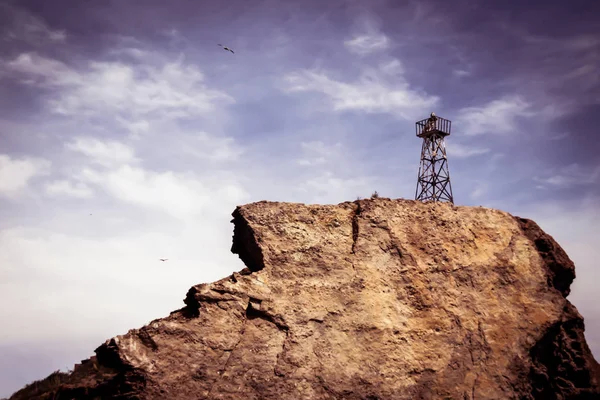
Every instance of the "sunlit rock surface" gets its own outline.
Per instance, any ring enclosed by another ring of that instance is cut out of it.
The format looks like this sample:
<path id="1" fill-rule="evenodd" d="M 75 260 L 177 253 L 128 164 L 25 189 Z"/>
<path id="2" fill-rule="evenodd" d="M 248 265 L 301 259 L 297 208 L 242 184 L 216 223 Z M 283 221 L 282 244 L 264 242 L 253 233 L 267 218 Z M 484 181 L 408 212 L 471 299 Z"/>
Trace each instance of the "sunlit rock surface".
<path id="1" fill-rule="evenodd" d="M 566 297 L 575 275 L 574 264 L 556 242 L 533 222 L 498 210 L 379 198 L 326 206 L 268 202 L 251 203 L 234 210 L 233 252 L 239 254 L 247 268 L 217 282 L 192 287 L 185 298 L 186 307 L 127 334 L 110 339 L 96 350 L 96 356 L 75 368 L 74 372 L 17 392 L 12 399 L 84 399 L 107 398 L 138 399 L 267 399 L 279 400 L 322 399 L 600 399 L 600 370 L 585 341 L 583 319 Z"/>

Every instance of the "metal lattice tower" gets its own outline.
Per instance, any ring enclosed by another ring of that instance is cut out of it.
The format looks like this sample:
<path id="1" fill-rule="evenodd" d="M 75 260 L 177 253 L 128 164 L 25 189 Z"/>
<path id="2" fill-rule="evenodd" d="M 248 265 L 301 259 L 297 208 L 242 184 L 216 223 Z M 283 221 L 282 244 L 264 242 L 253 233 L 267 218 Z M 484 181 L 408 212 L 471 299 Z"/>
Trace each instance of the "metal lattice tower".
<path id="1" fill-rule="evenodd" d="M 419 200 L 425 202 L 431 201 L 435 202 L 440 201 L 447 201 L 453 204 L 453 198 L 448 167 L 444 138 L 450 135 L 451 125 L 451 121 L 438 117 L 433 112 L 429 118 L 416 122 L 416 136 L 423 139 L 418 179 L 415 200 Z"/>

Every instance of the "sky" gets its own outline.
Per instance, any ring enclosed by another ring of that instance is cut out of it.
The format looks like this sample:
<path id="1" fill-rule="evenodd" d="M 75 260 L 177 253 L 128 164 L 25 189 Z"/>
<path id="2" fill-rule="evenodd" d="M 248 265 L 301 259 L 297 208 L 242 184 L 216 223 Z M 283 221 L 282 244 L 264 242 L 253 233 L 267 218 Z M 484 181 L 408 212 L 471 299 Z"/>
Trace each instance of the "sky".
<path id="1" fill-rule="evenodd" d="M 596 259 L 600 245 L 600 142 L 597 138 L 600 117 L 600 3 L 594 0 L 493 2 L 426 0 L 239 1 L 145 0 L 136 1 L 0 0 L 0 309 L 0 397 L 7 396 L 24 385 L 89 357 L 100 343 L 182 307 L 186 291 L 194 284 L 216 281 L 244 266 L 230 250 L 233 230 L 231 215 L 236 206 L 261 200 L 329 204 L 369 197 L 376 190 L 382 197 L 414 199 L 422 140 L 415 136 L 415 123 L 433 112 L 452 121 L 452 134 L 445 139 L 455 205 L 490 207 L 532 219 L 557 240 L 576 264 L 576 278 L 569 297 L 585 319 L 587 341 L 598 360 L 600 351 L 600 295 L 594 283 L 600 281 Z M 233 55 L 216 44 L 232 47 Z"/>

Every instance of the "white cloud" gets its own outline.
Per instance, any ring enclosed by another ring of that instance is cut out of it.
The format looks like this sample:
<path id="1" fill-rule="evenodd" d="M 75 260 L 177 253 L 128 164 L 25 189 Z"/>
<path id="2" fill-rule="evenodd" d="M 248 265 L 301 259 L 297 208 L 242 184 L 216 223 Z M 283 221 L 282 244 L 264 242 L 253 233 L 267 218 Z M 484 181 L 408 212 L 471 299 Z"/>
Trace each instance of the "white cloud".
<path id="1" fill-rule="evenodd" d="M 380 70 L 386 74 L 391 75 L 396 75 L 401 74 L 405 71 L 404 70 L 402 63 L 398 60 L 394 59 L 388 62 L 380 64 Z"/>
<path id="2" fill-rule="evenodd" d="M 247 199 L 248 195 L 233 174 L 213 169 L 207 172 L 200 168 L 196 171 L 178 172 L 171 169 L 159 172 L 142 166 L 142 159 L 138 157 L 133 147 L 122 142 L 108 139 L 103 140 L 91 137 L 78 137 L 64 145 L 68 149 L 86 156 L 77 169 L 72 169 L 71 179 L 77 182 L 73 188 L 67 188 L 63 182 L 60 187 L 65 192 L 75 188 L 82 194 L 84 187 L 107 194 L 117 201 L 155 211 L 161 212 L 183 221 L 196 217 L 207 210 L 222 207 L 233 207 Z M 216 163 L 230 162 L 243 153 L 243 149 L 237 145 L 233 138 L 216 137 L 204 132 L 196 132 L 192 134 L 171 130 L 170 151 L 181 156 L 188 154 L 200 160 Z"/>
<path id="3" fill-rule="evenodd" d="M 37 221 L 36 227 L 20 227 L 0 230 L 0 264 L 2 301 L 19 304 L 32 312 L 24 313 L 7 308 L 0 309 L 0 320 L 11 320 L 10 326 L 0 332 L 0 344 L 18 341 L 84 340 L 92 350 L 101 340 L 124 332 L 133 326 L 139 326 L 182 306 L 182 297 L 190 286 L 201 281 L 212 281 L 242 267 L 241 261 L 229 252 L 231 241 L 230 215 L 235 206 L 247 200 L 246 193 L 233 176 L 213 169 L 191 173 L 163 172 L 142 169 L 133 149 L 120 142 L 90 138 L 78 138 L 68 144 L 68 148 L 90 157 L 73 169 L 69 179 L 50 181 L 43 187 L 48 195 L 88 198 L 95 189 L 108 195 L 109 208 L 104 208 L 92 201 L 86 202 L 85 221 L 81 220 L 81 209 L 61 208 L 58 202 L 48 209 L 49 220 Z M 39 302 L 26 295 L 31 290 L 48 294 L 52 300 Z M 41 323 L 50 327 L 41 334 L 31 327 Z M 10 167 L 19 170 L 22 165 L 11 160 Z M 107 286 L 111 288 L 110 300 L 105 297 Z M 157 262 L 160 257 L 170 258 L 168 263 Z M 0 165 L 4 166 L 7 157 L 2 156 Z M 211 137 L 204 133 L 203 140 L 210 141 Z M 88 218 L 90 208 L 97 210 Z M 212 150 L 219 155 L 219 149 L 216 145 Z M 2 185 L 12 181 L 0 179 Z"/>
<path id="4" fill-rule="evenodd" d="M 232 138 L 214 136 L 202 131 L 194 132 L 177 124 L 177 119 L 210 116 L 213 122 L 223 113 L 216 106 L 233 103 L 233 99 L 225 93 L 207 88 L 204 82 L 204 75 L 196 66 L 186 63 L 183 55 L 174 61 L 153 52 L 151 61 L 140 66 L 119 62 L 90 62 L 85 70 L 78 70 L 59 61 L 41 56 L 35 53 L 26 53 L 6 64 L 5 68 L 37 85 L 53 87 L 54 96 L 48 103 L 51 111 L 82 121 L 88 116 L 115 120 L 130 133 L 130 139 L 138 139 L 143 135 L 160 135 L 161 144 L 168 139 L 170 155 L 179 146 L 178 153 L 214 163 L 235 160 L 243 151 Z M 197 216 L 215 204 L 231 206 L 245 198 L 246 194 L 235 179 L 223 173 L 185 173 L 168 170 L 160 172 L 142 168 L 133 148 L 119 141 L 103 140 L 88 136 L 79 136 L 65 145 L 66 149 L 87 157 L 68 180 L 47 184 L 46 193 L 86 197 L 95 189 L 125 203 L 163 212 L 181 220 Z M 146 142 L 136 141 L 141 148 L 149 149 Z M 121 37 L 122 45 L 130 42 Z"/>
<path id="5" fill-rule="evenodd" d="M 139 168 L 135 168 L 128 166 L 124 166 L 107 174 L 96 174 L 89 182 L 99 184 L 113 196 L 123 201 L 137 205 L 153 208 L 161 209 L 178 217 L 185 217 L 193 215 L 207 203 L 211 197 L 207 189 L 192 179 L 179 176 L 171 172 L 161 173 L 151 173 Z"/>
<path id="6" fill-rule="evenodd" d="M 206 160 L 214 162 L 231 162 L 235 160 L 245 152 L 235 141 L 232 137 L 216 137 L 202 131 L 200 132 L 194 132 L 190 140 L 185 140 L 180 143 L 182 153 L 190 154 L 201 160 Z"/>
<path id="7" fill-rule="evenodd" d="M 490 148 L 472 147 L 474 146 L 463 145 L 455 143 L 447 143 L 446 145 L 449 157 L 458 158 L 466 158 L 474 156 L 479 155 L 485 154 L 490 152 Z"/>
<path id="8" fill-rule="evenodd" d="M 148 133 L 151 129 L 151 125 L 149 121 L 145 119 L 141 118 L 136 120 L 130 120 L 120 117 L 116 118 L 120 124 L 129 132 L 132 139 L 140 139 L 144 135 Z"/>
<path id="9" fill-rule="evenodd" d="M 592 168 L 580 166 L 582 165 L 575 163 L 562 168 L 561 168 L 552 176 L 545 178 L 540 178 L 538 177 L 534 178 L 536 181 L 558 187 L 567 187 L 575 185 L 592 184 L 598 182 L 600 177 L 600 165 Z"/>
<path id="10" fill-rule="evenodd" d="M 6 63 L 5 68 L 18 74 L 24 83 L 49 87 L 79 85 L 83 84 L 81 75 L 67 66 L 66 64 L 60 61 L 40 56 L 35 53 L 22 53 L 13 60 Z"/>
<path id="11" fill-rule="evenodd" d="M 107 167 L 111 167 L 126 164 L 133 164 L 139 161 L 135 156 L 132 148 L 120 142 L 111 140 L 104 141 L 91 137 L 79 137 L 68 143 L 64 146 L 71 151 L 78 152 L 88 157 L 92 163 Z"/>
<path id="12" fill-rule="evenodd" d="M 304 166 L 318 166 L 334 161 L 340 155 L 342 148 L 341 142 L 334 145 L 327 145 L 321 141 L 312 141 L 310 142 L 302 142 L 301 147 L 305 156 L 297 160 L 297 164 Z"/>
<path id="13" fill-rule="evenodd" d="M 297 187 L 297 191 L 302 194 L 310 194 L 306 201 L 309 203 L 332 204 L 337 204 L 344 201 L 353 200 L 358 196 L 365 198 L 370 196 L 378 188 L 373 187 L 373 181 L 367 177 L 356 176 L 354 177 L 342 177 L 327 170 L 322 172 L 318 175 L 308 179 Z M 385 196 L 384 192 L 378 194 Z"/>
<path id="14" fill-rule="evenodd" d="M 471 199 L 476 200 L 481 198 L 487 191 L 487 185 L 485 184 L 479 184 L 470 194 Z"/>
<path id="15" fill-rule="evenodd" d="M 301 146 L 303 150 L 308 152 L 315 153 L 319 155 L 328 155 L 332 151 L 332 147 L 336 149 L 339 149 L 341 145 L 340 143 L 336 143 L 335 145 L 331 146 L 327 146 L 324 142 L 320 141 L 312 141 L 308 142 L 301 142 Z"/>
<path id="16" fill-rule="evenodd" d="M 130 328 L 143 325 L 152 319 L 165 316 L 171 311 L 183 306 L 182 299 L 190 286 L 199 282 L 219 279 L 232 271 L 242 269 L 241 261 L 227 251 L 231 245 L 231 226 L 227 214 L 217 214 L 222 220 L 218 223 L 204 220 L 205 224 L 169 225 L 163 227 L 164 232 L 112 232 L 112 237 L 100 238 L 90 237 L 90 232 L 102 229 L 106 223 L 103 218 L 90 217 L 80 222 L 77 234 L 59 232 L 55 229 L 31 228 L 13 228 L 0 231 L 0 262 L 2 277 L 0 288 L 3 304 L 19 304 L 19 307 L 0 307 L 0 320 L 12 322 L 0 329 L 0 344 L 23 341 L 82 340 L 87 342 L 90 352 L 106 338 L 126 332 Z M 32 293 L 45 293 L 45 301 L 30 297 Z M 62 214 L 57 216 L 63 225 L 68 219 Z M 168 263 L 160 263 L 158 258 L 170 258 Z M 46 327 L 42 332 L 34 328 L 40 324 Z M 205 228 L 206 223 L 210 223 L 210 229 Z M 31 311 L 23 314 L 23 308 Z"/>
<path id="17" fill-rule="evenodd" d="M 354 36 L 353 38 L 344 42 L 345 47 L 351 52 L 362 56 L 387 49 L 390 47 L 390 39 L 385 35 L 381 33 L 377 33 L 373 32 Z"/>
<path id="18" fill-rule="evenodd" d="M 117 55 L 124 55 L 138 59 L 143 59 L 147 58 L 151 56 L 150 52 L 139 48 L 133 47 L 124 47 L 122 48 L 116 48 L 110 50 L 110 54 Z"/>
<path id="19" fill-rule="evenodd" d="M 0 320 L 11 320 L 10 326 L 0 332 L 0 344 L 20 341 L 83 340 L 91 350 L 106 338 L 125 332 L 133 326 L 139 326 L 182 306 L 182 297 L 191 285 L 204 281 L 213 281 L 243 267 L 241 261 L 229 251 L 231 244 L 230 215 L 236 205 L 247 201 L 247 195 L 234 176 L 215 170 L 181 173 L 172 171 L 158 172 L 141 168 L 133 149 L 120 142 L 78 137 L 68 147 L 90 157 L 71 170 L 70 180 L 51 181 L 44 187 L 49 195 L 68 195 L 85 198 L 92 189 L 108 194 L 108 209 L 90 200 L 85 206 L 85 221 L 81 220 L 81 210 L 62 208 L 58 202 L 48 210 L 49 220 L 37 221 L 36 227 L 22 227 L 0 230 L 0 271 L 3 278 L 0 284 L 3 302 L 19 304 L 32 313 L 17 312 L 12 308 L 0 309 Z M 25 294 L 30 291 L 47 293 L 52 300 L 40 302 Z M 43 333 L 31 328 L 41 323 L 49 326 Z M 211 150 L 221 158 L 223 154 L 216 145 Z M 159 263 L 158 258 L 169 258 L 169 263 Z M 210 141 L 211 137 L 204 133 L 201 140 Z M 105 296 L 107 287 L 111 288 L 110 299 Z M 88 218 L 90 208 L 97 210 Z M 225 147 L 232 145 L 231 141 L 225 141 Z"/>
<path id="20" fill-rule="evenodd" d="M 466 77 L 471 75 L 471 72 L 463 69 L 457 69 L 453 70 L 453 75 L 457 77 Z"/>
<path id="21" fill-rule="evenodd" d="M 58 87 L 62 89 L 48 104 L 53 112 L 64 115 L 96 115 L 100 113 L 112 113 L 118 115 L 126 111 L 137 118 L 148 115 L 176 118 L 204 115 L 213 111 L 218 104 L 230 104 L 234 102 L 233 98 L 221 91 L 207 88 L 204 82 L 204 75 L 196 66 L 185 64 L 183 56 L 174 61 L 163 61 L 160 66 L 146 65 L 137 67 L 119 62 L 90 62 L 86 71 L 78 71 L 59 61 L 47 58 L 34 53 L 24 53 L 6 64 L 6 68 L 12 71 L 24 81 L 37 85 Z"/>
<path id="22" fill-rule="evenodd" d="M 328 160 L 324 157 L 315 157 L 317 158 L 310 159 L 306 158 L 298 159 L 297 161 L 298 165 L 310 167 L 314 166 L 318 166 L 326 163 L 327 161 Z"/>
<path id="23" fill-rule="evenodd" d="M 63 196 L 79 198 L 84 199 L 91 198 L 94 193 L 89 186 L 82 183 L 73 183 L 69 181 L 65 180 L 60 180 L 56 181 L 50 182 L 45 185 L 45 190 L 48 195 L 53 196 Z"/>
<path id="24" fill-rule="evenodd" d="M 364 72 L 358 81 L 349 83 L 333 79 L 323 72 L 308 70 L 304 70 L 299 72 L 286 75 L 284 79 L 286 84 L 284 90 L 288 92 L 315 92 L 324 94 L 332 102 L 334 111 L 360 111 L 368 113 L 388 113 L 403 118 L 410 119 L 421 113 L 423 109 L 430 109 L 439 102 L 439 98 L 411 88 L 409 84 L 400 76 L 396 77 L 392 82 L 388 81 L 388 77 L 377 70 L 369 70 Z M 391 65 L 397 70 L 399 63 Z"/>
<path id="25" fill-rule="evenodd" d="M 532 106 L 520 96 L 514 95 L 509 96 L 505 96 L 500 99 L 494 100 L 481 107 L 469 107 L 459 110 L 457 119 L 454 125 L 461 134 L 468 135 L 472 135 L 514 132 L 517 128 L 517 122 L 519 118 L 532 117 L 538 114 L 532 110 Z"/>
<path id="26" fill-rule="evenodd" d="M 208 175 L 192 173 L 180 173 L 172 171 L 158 172 L 144 169 L 137 165 L 140 160 L 136 157 L 132 148 L 116 141 L 103 141 L 91 138 L 79 138 L 67 145 L 70 149 L 81 152 L 89 157 L 89 166 L 85 165 L 78 172 L 74 172 L 72 178 L 80 183 L 95 186 L 119 201 L 166 213 L 176 218 L 183 220 L 197 216 L 208 208 L 216 204 L 233 205 L 246 199 L 247 195 L 234 177 L 215 171 Z M 232 140 L 216 140 L 205 155 L 212 160 L 221 161 L 237 154 L 232 149 Z M 208 143 L 212 139 L 206 133 L 198 138 Z M 101 170 L 93 169 L 92 165 L 99 165 L 106 168 Z"/>
<path id="27" fill-rule="evenodd" d="M 34 177 L 47 175 L 51 166 L 50 162 L 43 159 L 27 157 L 18 159 L 5 155 L 0 155 L 0 195 L 11 197 L 17 195 L 26 189 L 31 181 Z"/>

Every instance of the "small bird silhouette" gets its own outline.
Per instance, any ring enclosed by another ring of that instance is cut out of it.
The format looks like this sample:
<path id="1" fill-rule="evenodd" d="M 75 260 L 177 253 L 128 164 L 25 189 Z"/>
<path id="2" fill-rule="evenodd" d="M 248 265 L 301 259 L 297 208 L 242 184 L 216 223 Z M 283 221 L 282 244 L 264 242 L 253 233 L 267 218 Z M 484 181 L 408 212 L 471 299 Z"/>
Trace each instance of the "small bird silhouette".
<path id="1" fill-rule="evenodd" d="M 168 260 L 169 259 L 165 259 L 161 258 L 160 261 L 164 261 L 163 262 Z"/>
<path id="2" fill-rule="evenodd" d="M 224 50 L 229 51 L 233 54 L 234 54 L 234 51 L 227 47 L 222 45 L 223 44 L 217 44 L 222 47 L 223 47 Z"/>

